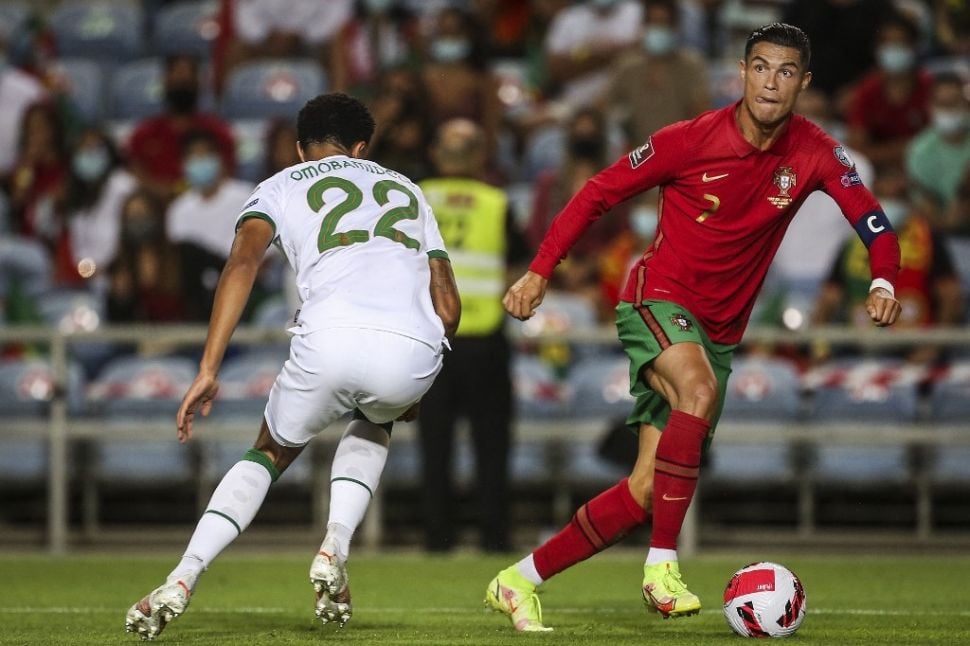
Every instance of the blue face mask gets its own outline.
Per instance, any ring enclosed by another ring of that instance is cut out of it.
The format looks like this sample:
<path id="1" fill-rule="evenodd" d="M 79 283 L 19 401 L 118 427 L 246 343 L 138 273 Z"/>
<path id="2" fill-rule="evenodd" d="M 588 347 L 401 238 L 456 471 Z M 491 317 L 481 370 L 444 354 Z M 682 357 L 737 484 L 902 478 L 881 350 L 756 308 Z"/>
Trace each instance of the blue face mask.
<path id="1" fill-rule="evenodd" d="M 462 38 L 445 37 L 435 40 L 432 44 L 431 53 L 434 60 L 446 63 L 461 61 L 467 57 L 470 51 L 470 45 L 468 41 Z"/>
<path id="2" fill-rule="evenodd" d="M 205 154 L 191 157 L 184 163 L 184 171 L 186 179 L 191 186 L 196 189 L 206 189 L 212 187 L 218 178 L 221 170 L 221 160 L 217 155 L 211 154 Z"/>
<path id="3" fill-rule="evenodd" d="M 908 215 L 908 207 L 906 202 L 892 198 L 888 198 L 880 201 L 880 205 L 883 211 L 894 230 L 898 231 L 900 227 L 905 221 Z"/>
<path id="4" fill-rule="evenodd" d="M 877 51 L 877 60 L 880 67 L 885 71 L 889 73 L 900 73 L 912 69 L 915 61 L 915 52 L 910 48 L 902 45 L 894 44 L 888 44 L 880 47 Z"/>
<path id="5" fill-rule="evenodd" d="M 72 168 L 74 172 L 79 178 L 85 182 L 93 182 L 104 176 L 107 171 L 110 164 L 110 159 L 107 151 L 104 147 L 100 145 L 94 148 L 88 148 L 77 151 L 72 159 Z"/>
<path id="6" fill-rule="evenodd" d="M 647 26 L 644 31 L 642 39 L 642 45 L 646 52 L 652 55 L 661 56 L 665 55 L 674 50 L 677 44 L 677 35 L 673 30 L 668 27 L 662 26 Z"/>

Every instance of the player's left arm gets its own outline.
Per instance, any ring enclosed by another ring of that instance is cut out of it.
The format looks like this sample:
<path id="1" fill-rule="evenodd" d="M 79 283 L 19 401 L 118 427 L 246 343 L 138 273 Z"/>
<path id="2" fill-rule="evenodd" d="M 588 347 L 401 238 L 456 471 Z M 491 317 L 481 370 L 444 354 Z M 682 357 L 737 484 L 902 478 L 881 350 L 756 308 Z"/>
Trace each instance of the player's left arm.
<path id="1" fill-rule="evenodd" d="M 206 342 L 198 374 L 185 396 L 177 413 L 177 428 L 179 441 L 184 443 L 191 438 L 194 418 L 196 411 L 208 416 L 218 389 L 218 373 L 232 334 L 243 313 L 265 253 L 275 234 L 273 226 L 264 219 L 250 218 L 240 222 L 229 257 L 222 272 L 216 291 Z"/>
<path id="2" fill-rule="evenodd" d="M 899 271 L 900 251 L 897 236 L 877 200 L 863 184 L 851 160 L 837 143 L 832 140 L 831 153 L 825 152 L 821 161 L 823 176 L 822 189 L 834 199 L 869 251 L 869 260 L 872 282 L 865 304 L 866 310 L 875 325 L 881 327 L 894 324 L 901 311 L 901 306 L 895 298 L 894 285 Z"/>

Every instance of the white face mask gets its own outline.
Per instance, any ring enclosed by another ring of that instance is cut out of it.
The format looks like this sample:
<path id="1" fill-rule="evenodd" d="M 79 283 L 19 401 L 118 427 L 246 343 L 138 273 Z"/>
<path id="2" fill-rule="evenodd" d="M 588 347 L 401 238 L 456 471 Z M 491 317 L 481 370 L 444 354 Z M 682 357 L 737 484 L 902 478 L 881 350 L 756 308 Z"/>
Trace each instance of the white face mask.
<path id="1" fill-rule="evenodd" d="M 631 212 L 629 221 L 630 221 L 631 230 L 639 237 L 645 239 L 650 239 L 655 236 L 658 223 L 658 212 L 655 207 L 643 206 L 638 206 Z"/>
<path id="2" fill-rule="evenodd" d="M 932 123 L 934 128 L 943 136 L 957 135 L 965 131 L 970 123 L 970 114 L 967 110 L 953 109 L 943 109 L 937 108 L 932 110 Z"/>
<path id="3" fill-rule="evenodd" d="M 656 25 L 657 26 L 647 26 L 644 30 L 642 40 L 643 48 L 650 54 L 658 56 L 662 56 L 667 54 L 674 50 L 677 44 L 677 33 L 669 27 Z"/>
<path id="4" fill-rule="evenodd" d="M 892 73 L 898 73 L 908 71 L 913 67 L 915 60 L 915 54 L 912 49 L 903 45 L 893 44 L 888 44 L 880 47 L 877 51 L 877 61 L 881 68 L 887 72 Z"/>

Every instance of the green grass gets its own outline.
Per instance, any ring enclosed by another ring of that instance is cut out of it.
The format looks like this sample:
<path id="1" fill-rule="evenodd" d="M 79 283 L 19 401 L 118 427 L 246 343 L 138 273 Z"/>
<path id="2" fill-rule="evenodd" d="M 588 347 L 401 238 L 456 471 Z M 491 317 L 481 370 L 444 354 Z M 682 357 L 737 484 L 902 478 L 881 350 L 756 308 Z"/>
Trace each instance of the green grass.
<path id="1" fill-rule="evenodd" d="M 639 600 L 640 554 L 629 552 L 601 555 L 564 573 L 549 583 L 542 597 L 546 622 L 557 629 L 553 634 L 516 635 L 503 616 L 483 611 L 482 600 L 485 584 L 508 559 L 470 556 L 435 558 L 413 555 L 354 557 L 350 570 L 356 615 L 344 630 L 313 623 L 312 591 L 306 579 L 309 557 L 232 556 L 231 551 L 203 577 L 189 611 L 165 630 L 157 644 L 424 644 L 591 644 L 738 645 L 745 642 L 731 633 L 720 610 L 720 596 L 731 572 L 755 558 L 771 558 L 789 565 L 801 578 L 808 594 L 808 615 L 801 629 L 788 643 L 800 646 L 819 644 L 970 644 L 970 611 L 967 607 L 970 556 L 925 557 L 753 555 L 703 557 L 681 564 L 686 580 L 707 606 L 700 616 L 666 622 L 645 613 Z M 122 630 L 127 608 L 161 581 L 174 562 L 174 558 L 82 556 L 60 559 L 37 556 L 0 556 L 0 644 L 131 644 L 139 641 Z"/>

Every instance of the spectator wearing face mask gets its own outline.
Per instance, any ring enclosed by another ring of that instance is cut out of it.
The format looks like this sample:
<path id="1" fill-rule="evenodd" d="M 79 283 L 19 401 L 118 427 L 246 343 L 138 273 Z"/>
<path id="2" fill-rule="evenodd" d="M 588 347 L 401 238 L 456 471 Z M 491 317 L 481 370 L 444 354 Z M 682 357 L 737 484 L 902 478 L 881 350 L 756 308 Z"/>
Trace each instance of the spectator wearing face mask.
<path id="1" fill-rule="evenodd" d="M 880 26 L 876 43 L 877 69 L 863 79 L 852 96 L 847 117 L 848 127 L 848 144 L 868 157 L 878 171 L 886 167 L 903 167 L 906 148 L 912 138 L 929 123 L 930 89 L 932 80 L 929 74 L 917 64 L 918 28 L 909 18 L 894 12 Z"/>
<path id="2" fill-rule="evenodd" d="M 170 200 L 182 187 L 183 174 L 182 161 L 182 142 L 189 131 L 201 130 L 210 132 L 218 143 L 218 149 L 225 165 L 230 171 L 235 168 L 235 142 L 228 125 L 216 116 L 198 111 L 200 85 L 198 63 L 194 58 L 184 55 L 173 55 L 166 60 L 164 78 L 164 112 L 140 123 L 134 130 L 128 143 L 128 157 L 135 175 L 141 185 L 163 200 Z"/>
<path id="3" fill-rule="evenodd" d="M 429 59 L 423 68 L 422 80 L 427 92 L 427 104 L 432 122 L 438 124 L 457 118 L 467 119 L 483 127 L 489 160 L 494 156 L 501 116 L 497 80 L 488 69 L 484 30 L 473 14 L 458 8 L 448 7 L 438 13 L 428 47 Z"/>
<path id="4" fill-rule="evenodd" d="M 109 285 L 107 303 L 107 314 L 109 322 L 183 322 L 186 302 L 181 286 L 178 254 L 165 237 L 163 205 L 158 198 L 143 189 L 137 189 L 125 202 L 122 208 L 121 233 L 118 254 L 109 268 Z"/>
<path id="5" fill-rule="evenodd" d="M 207 321 L 211 312 L 212 299 L 219 274 L 229 254 L 235 234 L 235 223 L 241 206 L 245 205 L 254 188 L 252 184 L 231 177 L 220 152 L 218 139 L 210 132 L 201 130 L 188 133 L 183 142 L 183 171 L 188 189 L 171 203 L 166 217 L 166 232 L 169 240 L 178 249 L 181 262 L 182 283 L 187 298 L 186 311 L 189 320 Z"/>
<path id="6" fill-rule="evenodd" d="M 541 173 L 536 182 L 532 211 L 526 231 L 527 240 L 533 248 L 537 248 L 555 216 L 587 181 L 607 165 L 610 157 L 606 120 L 602 112 L 594 108 L 587 108 L 577 112 L 568 123 L 563 162 L 558 169 Z M 620 205 L 609 217 L 603 218 L 579 240 L 570 253 L 562 271 L 557 275 L 558 287 L 571 291 L 584 293 L 594 302 L 600 302 L 598 267 L 601 254 L 628 226 L 627 215 L 628 204 Z"/>
<path id="7" fill-rule="evenodd" d="M 652 133 L 671 123 L 692 118 L 712 107 L 705 63 L 700 54 L 681 45 L 677 4 L 672 0 L 652 0 L 646 4 L 645 21 L 641 36 L 641 46 L 621 55 L 612 74 L 603 104 L 624 124 L 629 139 L 635 146 L 646 141 Z"/>
<path id="8" fill-rule="evenodd" d="M 959 206 L 961 192 L 966 192 L 970 199 L 970 83 L 958 74 L 940 74 L 933 82 L 930 126 L 914 139 L 907 153 L 907 170 L 914 185 L 915 199 L 922 203 L 936 226 L 944 230 L 965 235 L 970 234 L 970 212 L 961 213 Z"/>
<path id="9" fill-rule="evenodd" d="M 79 276 L 85 279 L 99 278 L 105 275 L 108 267 L 118 251 L 123 203 L 136 187 L 136 180 L 120 163 L 115 147 L 105 132 L 97 128 L 89 128 L 81 133 L 73 147 L 66 195 L 62 207 L 68 225 L 73 263 Z"/>
<path id="10" fill-rule="evenodd" d="M 372 97 L 382 74 L 386 70 L 415 63 L 418 34 L 417 19 L 400 0 L 356 0 L 353 17 L 343 25 L 336 36 L 331 64 L 333 89 L 368 98 Z"/>
<path id="11" fill-rule="evenodd" d="M 562 9 L 554 18 L 546 35 L 545 46 L 546 64 L 551 80 L 560 86 L 559 98 L 572 107 L 586 106 L 596 101 L 604 92 L 609 81 L 609 70 L 618 55 L 626 48 L 634 45 L 641 34 L 643 15 L 642 3 L 632 0 L 587 0 Z"/>
<path id="12" fill-rule="evenodd" d="M 880 205 L 898 236 L 901 253 L 899 274 L 895 284 L 895 298 L 901 303 L 901 311 L 897 325 L 910 328 L 918 328 L 936 325 L 954 325 L 961 322 L 963 296 L 952 258 L 942 234 L 934 230 L 926 216 L 907 199 L 906 175 L 899 171 L 888 171 L 879 178 L 874 186 Z M 871 282 L 867 249 L 858 237 L 850 237 L 842 246 L 820 291 L 813 314 L 815 324 L 839 322 L 858 328 L 870 323 L 864 302 Z M 924 362 L 936 360 L 940 350 L 931 346 L 920 346 L 906 355 L 911 361 Z M 824 358 L 826 348 L 816 348 L 818 358 Z"/>

